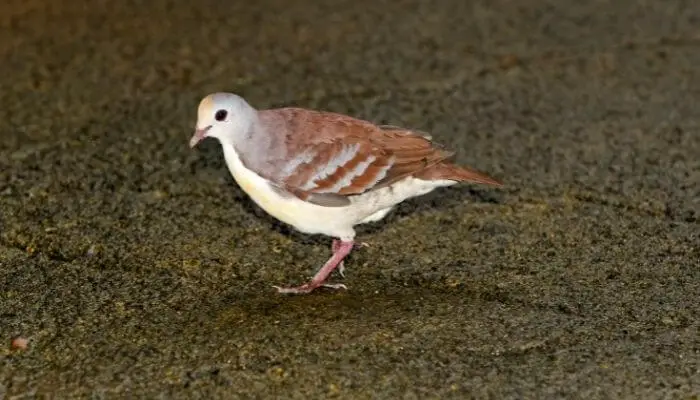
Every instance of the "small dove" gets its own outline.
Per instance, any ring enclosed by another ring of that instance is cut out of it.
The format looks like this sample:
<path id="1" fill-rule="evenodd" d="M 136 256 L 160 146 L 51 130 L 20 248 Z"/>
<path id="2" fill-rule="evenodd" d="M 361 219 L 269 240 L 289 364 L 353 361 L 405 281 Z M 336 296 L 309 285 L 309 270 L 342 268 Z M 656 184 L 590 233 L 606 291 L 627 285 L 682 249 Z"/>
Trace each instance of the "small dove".
<path id="1" fill-rule="evenodd" d="M 426 194 L 437 188 L 464 182 L 501 186 L 500 182 L 482 173 L 455 165 L 446 160 L 454 154 L 438 147 L 423 133 L 392 126 L 382 126 L 341 114 L 291 107 L 257 110 L 241 97 L 232 93 L 219 92 L 211 94 L 202 99 L 198 107 L 196 129 L 189 143 L 192 149 L 207 136 L 220 141 L 227 167 L 238 185 L 256 204 L 272 216 L 304 233 L 332 236 L 332 256 L 307 283 L 293 287 L 275 286 L 279 293 L 306 294 L 320 287 L 348 289 L 345 285 L 327 283 L 328 276 L 337 268 L 343 276 L 343 260 L 357 244 L 354 226 L 383 219 L 394 206 L 407 199 Z"/>

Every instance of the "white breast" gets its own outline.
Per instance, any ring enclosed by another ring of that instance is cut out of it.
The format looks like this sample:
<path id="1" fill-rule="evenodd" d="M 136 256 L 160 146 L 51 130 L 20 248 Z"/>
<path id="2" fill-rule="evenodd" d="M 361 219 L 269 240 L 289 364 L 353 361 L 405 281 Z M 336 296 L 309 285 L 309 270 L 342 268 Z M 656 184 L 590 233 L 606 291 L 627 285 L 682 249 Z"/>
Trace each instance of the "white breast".
<path id="1" fill-rule="evenodd" d="M 358 196 L 352 197 L 352 203 L 345 207 L 325 207 L 306 202 L 293 196 L 284 197 L 273 190 L 268 181 L 245 167 L 241 161 L 233 146 L 229 144 L 223 144 L 224 156 L 228 167 L 237 184 L 246 192 L 255 203 L 268 213 L 279 220 L 292 226 L 301 232 L 313 234 L 323 234 L 345 240 L 352 240 L 355 235 L 354 226 L 358 224 L 378 220 L 384 217 L 394 205 L 408 198 L 428 193 L 438 187 L 451 185 L 457 182 L 447 180 L 435 181 L 426 181 L 413 178 L 407 178 L 389 187 Z"/>

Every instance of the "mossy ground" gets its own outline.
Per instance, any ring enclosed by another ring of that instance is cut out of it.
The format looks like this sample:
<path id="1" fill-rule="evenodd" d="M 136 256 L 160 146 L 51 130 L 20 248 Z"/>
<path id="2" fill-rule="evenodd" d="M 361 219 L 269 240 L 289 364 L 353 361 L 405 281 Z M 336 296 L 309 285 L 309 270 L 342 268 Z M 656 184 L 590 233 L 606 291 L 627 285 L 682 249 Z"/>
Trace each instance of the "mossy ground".
<path id="1" fill-rule="evenodd" d="M 252 2 L 182 2 L 168 1 L 96 3 L 28 0 L 0 4 L 0 100 L 0 340 L 0 396 L 47 395 L 54 397 L 236 398 L 507 398 L 688 398 L 699 391 L 700 181 L 699 90 L 697 26 L 700 8 L 692 2 L 462 1 L 336 1 L 323 4 L 267 0 Z M 346 263 L 348 292 L 321 292 L 305 297 L 278 296 L 271 285 L 298 283 L 308 278 L 329 255 L 330 239 L 293 234 L 256 209 L 230 178 L 216 143 L 206 142 L 195 152 L 187 147 L 200 97 L 217 90 L 237 91 L 257 107 L 292 105 L 326 109 L 431 132 L 436 140 L 457 151 L 457 161 L 490 173 L 507 184 L 502 190 L 465 186 L 445 190 L 405 203 L 382 223 L 360 229 L 360 239 L 372 245 L 354 253 Z M 10 340 L 17 335 L 30 339 L 27 350 L 9 349 Z"/>

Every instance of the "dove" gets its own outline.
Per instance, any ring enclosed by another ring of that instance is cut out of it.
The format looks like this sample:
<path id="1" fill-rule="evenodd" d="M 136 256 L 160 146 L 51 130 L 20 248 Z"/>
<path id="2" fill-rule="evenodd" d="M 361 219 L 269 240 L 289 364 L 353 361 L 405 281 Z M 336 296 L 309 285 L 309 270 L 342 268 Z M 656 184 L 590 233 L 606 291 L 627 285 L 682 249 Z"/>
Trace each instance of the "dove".
<path id="1" fill-rule="evenodd" d="M 225 92 L 208 94 L 199 102 L 195 131 L 188 144 L 193 148 L 205 138 L 214 138 L 220 143 L 227 168 L 237 184 L 251 200 L 271 216 L 305 234 L 324 235 L 332 238 L 332 255 L 309 281 L 297 286 L 274 286 L 281 294 L 307 294 L 318 288 L 347 289 L 347 285 L 327 282 L 329 275 L 336 269 L 343 275 L 345 257 L 357 246 L 355 226 L 381 220 L 398 204 L 408 199 L 426 194 L 438 188 L 450 186 L 462 182 L 502 186 L 501 182 L 473 169 L 458 166 L 448 160 L 454 153 L 443 149 L 424 133 L 398 127 L 381 125 L 338 113 L 294 107 L 271 108 L 258 110 L 237 94 Z"/>

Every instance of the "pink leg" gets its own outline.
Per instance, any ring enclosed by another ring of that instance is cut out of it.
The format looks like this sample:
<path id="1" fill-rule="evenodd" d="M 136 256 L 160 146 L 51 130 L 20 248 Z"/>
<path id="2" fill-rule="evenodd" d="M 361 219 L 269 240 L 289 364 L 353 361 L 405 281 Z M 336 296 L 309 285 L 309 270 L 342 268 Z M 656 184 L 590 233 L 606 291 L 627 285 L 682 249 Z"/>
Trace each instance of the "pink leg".
<path id="1" fill-rule="evenodd" d="M 332 245 L 333 252 L 332 256 L 308 283 L 295 287 L 283 287 L 275 286 L 279 293 L 298 294 L 305 294 L 310 292 L 319 287 L 327 287 L 337 289 L 348 289 L 344 284 L 328 284 L 324 283 L 333 270 L 337 268 L 341 264 L 343 260 L 351 251 L 354 247 L 354 241 L 334 241 Z"/>
<path id="2" fill-rule="evenodd" d="M 331 249 L 332 247 L 332 253 L 334 254 L 337 252 L 340 247 L 342 242 L 341 241 L 337 239 L 333 239 Z M 337 269 L 342 278 L 343 276 L 344 278 L 344 271 L 345 269 L 344 264 L 344 260 L 341 260 L 337 266 Z"/>
<path id="3" fill-rule="evenodd" d="M 332 252 L 335 254 L 338 250 L 340 247 L 342 243 L 342 241 L 337 239 L 333 239 L 332 244 Z M 337 267 L 337 269 L 341 277 L 345 277 L 344 272 L 345 269 L 344 264 L 344 260 L 341 260 Z M 369 247 L 369 246 L 370 245 L 365 242 L 360 242 L 362 243 L 355 243 L 353 244 L 353 248 Z"/>

